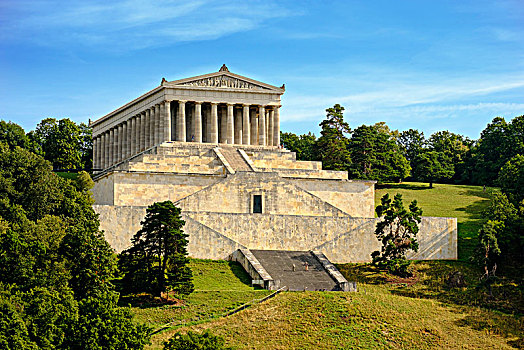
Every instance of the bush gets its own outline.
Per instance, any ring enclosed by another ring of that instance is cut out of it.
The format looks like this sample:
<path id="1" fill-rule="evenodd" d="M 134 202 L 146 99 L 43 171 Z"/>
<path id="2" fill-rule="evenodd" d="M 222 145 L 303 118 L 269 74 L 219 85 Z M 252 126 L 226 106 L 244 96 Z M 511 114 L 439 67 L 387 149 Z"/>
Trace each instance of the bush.
<path id="1" fill-rule="evenodd" d="M 198 333 L 190 331 L 186 334 L 178 332 L 168 341 L 164 343 L 164 350 L 227 350 L 233 348 L 225 347 L 224 343 L 224 339 L 222 337 L 213 335 L 208 329 L 202 333 Z"/>

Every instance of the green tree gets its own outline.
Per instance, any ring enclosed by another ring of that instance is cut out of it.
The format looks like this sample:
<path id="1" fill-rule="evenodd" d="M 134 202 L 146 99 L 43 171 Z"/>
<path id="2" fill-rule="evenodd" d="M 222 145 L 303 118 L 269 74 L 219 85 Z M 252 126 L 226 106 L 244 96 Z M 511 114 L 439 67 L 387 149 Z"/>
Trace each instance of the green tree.
<path id="1" fill-rule="evenodd" d="M 426 141 L 423 133 L 415 129 L 410 129 L 400 133 L 398 138 L 396 139 L 400 149 L 413 168 L 413 161 L 419 153 L 423 151 L 426 146 Z"/>
<path id="2" fill-rule="evenodd" d="M 451 161 L 454 166 L 454 173 L 452 177 L 453 180 L 458 181 L 464 172 L 466 164 L 465 164 L 471 148 L 474 144 L 474 142 L 468 138 L 461 135 L 450 132 L 446 130 L 447 131 L 439 131 L 431 135 L 428 141 L 429 150 L 444 153 Z"/>
<path id="3" fill-rule="evenodd" d="M 58 177 L 51 169 L 51 164 L 40 156 L 19 147 L 12 149 L 0 142 L 0 319 L 10 318 L 9 322 L 0 321 L 0 347 L 8 349 L 30 348 L 93 349 L 141 349 L 150 337 L 142 326 L 136 325 L 129 314 L 123 314 L 116 305 L 117 294 L 113 292 L 109 280 L 113 275 L 115 266 L 113 252 L 101 234 L 97 216 L 93 209 L 89 189 L 92 184 L 88 174 L 82 172 L 75 181 Z M 88 313 L 89 309 L 83 305 L 97 302 L 97 312 Z M 80 346 L 82 339 L 95 339 L 92 343 L 100 345 Z M 104 318 L 105 328 L 96 321 Z"/>
<path id="4" fill-rule="evenodd" d="M 394 136 L 385 123 L 378 123 L 371 126 L 363 125 L 354 130 L 348 146 L 352 161 L 350 168 L 350 172 L 352 177 L 364 179 L 373 179 L 381 182 L 394 181 L 399 182 L 408 176 L 411 169 L 409 163 L 401 152 Z"/>
<path id="5" fill-rule="evenodd" d="M 171 290 L 179 294 L 186 295 L 193 291 L 192 274 L 188 264 L 189 260 L 187 253 L 188 235 L 183 232 L 183 227 L 185 223 L 181 218 L 181 210 L 170 201 L 154 203 L 146 209 L 146 218 L 142 222 L 142 228 L 132 237 L 132 247 L 122 252 L 119 261 L 120 270 L 124 272 L 123 283 L 129 291 L 148 292 L 159 297 L 163 293 Z"/>
<path id="6" fill-rule="evenodd" d="M 222 337 L 213 335 L 208 329 L 202 333 L 198 333 L 189 331 L 185 334 L 178 332 L 172 337 L 168 341 L 164 342 L 164 350 L 228 350 L 233 348 L 227 347 L 224 345 L 225 343 Z"/>
<path id="7" fill-rule="evenodd" d="M 479 231 L 478 250 L 476 256 L 479 263 L 483 268 L 485 272 L 484 276 L 488 279 L 494 275 L 498 265 L 507 266 L 512 266 L 522 270 L 524 243 L 524 200 L 517 204 L 519 206 L 513 204 L 504 193 L 495 193 L 483 215 L 487 220 Z"/>
<path id="8" fill-rule="evenodd" d="M 2 142 L 8 145 L 10 149 L 14 149 L 17 146 L 28 150 L 41 155 L 41 151 L 38 145 L 29 138 L 26 134 L 23 128 L 17 124 L 10 121 L 8 122 L 0 120 L 0 143 Z"/>
<path id="9" fill-rule="evenodd" d="M 422 152 L 415 158 L 414 162 L 413 175 L 415 179 L 429 183 L 429 187 L 433 189 L 433 183 L 443 179 L 448 179 L 452 177 L 454 173 L 454 167 L 451 159 L 442 152 L 430 151 Z"/>
<path id="10" fill-rule="evenodd" d="M 35 131 L 30 133 L 30 138 L 40 145 L 44 154 L 45 159 L 51 161 L 55 169 L 91 169 L 92 165 L 92 151 L 91 130 L 84 124 L 78 125 L 69 119 L 66 118 L 58 120 L 51 118 L 46 118 L 38 124 Z"/>
<path id="11" fill-rule="evenodd" d="M 307 134 L 297 136 L 297 135 L 289 132 L 281 133 L 281 144 L 287 149 L 291 151 L 296 153 L 297 160 L 309 161 L 313 161 L 318 160 L 316 149 L 316 139 L 315 135 L 310 132 Z"/>
<path id="12" fill-rule="evenodd" d="M 322 162 L 324 168 L 330 170 L 347 170 L 351 162 L 350 155 L 347 146 L 349 141 L 345 134 L 350 132 L 349 124 L 344 121 L 343 116 L 344 108 L 337 103 L 334 107 L 326 109 L 327 114 L 326 119 L 319 124 L 322 128 L 321 135 L 317 141 L 317 149 L 319 158 Z"/>
<path id="13" fill-rule="evenodd" d="M 501 188 L 501 190 L 505 193 L 512 199 L 514 203 L 517 203 L 524 199 L 524 155 L 516 155 L 505 163 L 501 169 L 498 176 L 497 183 Z"/>
<path id="14" fill-rule="evenodd" d="M 78 321 L 74 323 L 69 327 L 64 346 L 67 349 L 117 350 L 138 349 L 143 349 L 145 345 L 149 343 L 151 329 L 145 325 L 137 324 L 133 321 L 133 316 L 128 308 L 117 307 L 118 294 L 112 293 L 100 293 L 81 300 L 78 305 Z"/>
<path id="15" fill-rule="evenodd" d="M 410 276 L 409 267 L 410 263 L 406 258 L 406 252 L 410 250 L 418 252 L 418 243 L 415 237 L 419 231 L 419 224 L 421 220 L 422 211 L 417 205 L 417 200 L 412 201 L 409 206 L 409 211 L 403 207 L 402 194 L 395 194 L 393 201 L 389 198 L 389 194 L 385 194 L 381 199 L 381 205 L 377 206 L 376 211 L 378 215 L 382 220 L 377 223 L 376 227 L 375 234 L 382 245 L 381 251 L 374 251 L 371 255 L 374 264 L 385 267 L 392 273 L 401 276 Z"/>
<path id="16" fill-rule="evenodd" d="M 498 173 L 506 162 L 518 154 L 524 155 L 524 116 L 520 116 L 515 118 L 508 124 L 504 118 L 496 117 L 482 132 L 476 150 L 475 175 L 473 179 L 474 183 L 494 185 L 498 177 Z"/>

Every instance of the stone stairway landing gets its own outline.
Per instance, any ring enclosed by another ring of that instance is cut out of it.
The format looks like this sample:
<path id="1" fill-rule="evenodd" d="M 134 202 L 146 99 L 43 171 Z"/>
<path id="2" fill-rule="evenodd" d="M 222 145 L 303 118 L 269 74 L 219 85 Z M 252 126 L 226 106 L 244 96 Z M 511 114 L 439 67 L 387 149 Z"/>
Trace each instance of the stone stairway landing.
<path id="1" fill-rule="evenodd" d="M 304 251 L 288 251 L 266 250 L 250 250 L 256 258 L 279 287 L 288 287 L 290 291 L 325 291 L 339 290 L 337 283 L 330 275 L 312 252 Z M 304 270 L 306 261 L 308 265 L 308 271 Z M 293 271 L 293 263 L 295 266 L 295 271 Z"/>
<path id="2" fill-rule="evenodd" d="M 240 171 L 249 172 L 253 171 L 249 165 L 244 159 L 236 148 L 230 147 L 226 147 L 220 146 L 220 150 L 222 154 L 226 159 L 231 167 L 236 171 Z"/>

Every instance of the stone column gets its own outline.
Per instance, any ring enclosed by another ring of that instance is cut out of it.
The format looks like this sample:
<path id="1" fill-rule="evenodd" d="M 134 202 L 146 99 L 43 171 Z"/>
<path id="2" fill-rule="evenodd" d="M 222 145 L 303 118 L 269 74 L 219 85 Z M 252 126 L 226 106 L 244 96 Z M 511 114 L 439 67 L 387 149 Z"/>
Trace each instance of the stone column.
<path id="1" fill-rule="evenodd" d="M 273 144 L 274 120 L 274 109 L 271 109 L 269 112 L 268 134 L 267 143 L 270 146 L 274 146 Z"/>
<path id="2" fill-rule="evenodd" d="M 176 124 L 177 135 L 176 140 L 179 141 L 185 142 L 186 140 L 186 128 L 185 105 L 186 101 L 184 101 L 180 100 L 179 102 L 178 100 L 178 111 L 177 115 Z"/>
<path id="3" fill-rule="evenodd" d="M 101 137 L 100 158 L 99 168 L 104 170 L 105 166 L 105 157 L 106 151 L 105 147 L 106 141 L 106 134 L 102 132 Z"/>
<path id="4" fill-rule="evenodd" d="M 140 151 L 141 142 L 140 144 L 141 126 L 141 118 L 140 114 L 136 116 L 135 117 L 136 122 L 135 133 L 135 143 L 134 154 L 138 154 Z"/>
<path id="5" fill-rule="evenodd" d="M 253 145 L 257 145 L 258 141 L 258 123 L 257 118 L 256 111 L 257 110 L 254 109 L 250 110 L 251 115 L 250 120 L 251 129 L 250 134 L 251 132 L 250 140 L 250 144 Z"/>
<path id="6" fill-rule="evenodd" d="M 129 157 L 133 156 L 135 154 L 136 144 L 136 119 L 134 116 L 130 118 L 131 126 L 129 134 L 130 138 L 130 144 Z"/>
<path id="7" fill-rule="evenodd" d="M 128 148 L 128 135 L 127 137 L 128 130 L 127 126 L 128 122 L 126 121 L 125 120 L 122 124 L 122 155 L 121 153 L 122 160 L 126 159 L 127 158 Z"/>
<path id="8" fill-rule="evenodd" d="M 258 145 L 262 145 L 262 146 L 266 145 L 266 136 L 265 113 L 265 106 L 260 106 L 259 109 L 259 132 Z"/>
<path id="9" fill-rule="evenodd" d="M 144 151 L 145 149 L 145 142 L 146 122 L 146 117 L 145 112 L 141 112 L 140 115 L 140 152 Z"/>
<path id="10" fill-rule="evenodd" d="M 154 138 L 155 122 L 154 107 L 149 109 L 149 146 L 147 147 L 153 147 L 155 144 Z"/>
<path id="11" fill-rule="evenodd" d="M 204 126 L 205 124 L 205 130 L 203 129 L 203 142 L 208 143 L 210 142 L 210 131 L 211 121 L 210 112 L 210 108 L 207 108 L 207 104 L 204 108 L 204 104 L 202 108 L 203 122 L 203 128 Z"/>
<path id="12" fill-rule="evenodd" d="M 249 118 L 250 120 L 249 113 L 249 105 L 243 105 L 243 113 L 242 118 L 243 116 L 242 129 L 242 144 L 249 145 L 251 137 L 250 136 L 250 127 Z"/>
<path id="13" fill-rule="evenodd" d="M 112 165 L 113 163 L 113 159 L 114 151 L 113 153 L 114 145 L 114 131 L 112 127 L 109 131 L 109 146 L 108 163 L 108 167 Z"/>
<path id="14" fill-rule="evenodd" d="M 242 144 L 242 109 L 237 107 L 234 111 L 234 143 L 237 144 Z"/>
<path id="15" fill-rule="evenodd" d="M 218 110 L 218 104 L 216 103 L 211 103 L 211 112 L 210 135 L 209 142 L 212 143 L 218 143 L 218 113 L 217 108 Z"/>
<path id="16" fill-rule="evenodd" d="M 104 150 L 105 148 L 105 153 L 104 168 L 108 168 L 110 165 L 110 143 L 111 139 L 110 137 L 110 133 L 109 129 L 106 133 L 105 131 L 105 141 L 104 143 L 105 145 Z"/>
<path id="17" fill-rule="evenodd" d="M 163 101 L 161 105 L 162 109 L 163 129 L 163 141 L 171 141 L 171 118 L 170 101 Z"/>
<path id="18" fill-rule="evenodd" d="M 116 158 L 115 162 L 119 162 L 122 160 L 123 160 L 122 154 L 123 138 L 123 125 L 121 124 L 119 124 L 117 128 L 117 147 Z"/>
<path id="19" fill-rule="evenodd" d="M 103 169 L 104 159 L 104 135 L 103 133 L 99 135 L 100 139 L 100 144 L 99 148 L 100 148 L 99 156 L 98 169 Z"/>
<path id="20" fill-rule="evenodd" d="M 280 146 L 280 117 L 279 110 L 280 106 L 275 106 L 274 109 L 273 130 L 273 146 Z"/>
<path id="21" fill-rule="evenodd" d="M 98 137 L 94 136 L 92 138 L 92 150 L 93 148 L 92 157 L 92 168 L 95 169 L 97 165 L 97 160 L 98 144 Z"/>
<path id="22" fill-rule="evenodd" d="M 233 114 L 234 110 L 234 105 L 228 103 L 227 106 L 227 143 L 229 144 L 233 144 L 234 142 L 234 118 Z"/>
<path id="23" fill-rule="evenodd" d="M 144 149 L 148 149 L 150 146 L 150 111 L 148 108 L 145 112 L 145 129 L 144 136 L 145 134 L 144 141 Z"/>
<path id="24" fill-rule="evenodd" d="M 162 123 L 160 116 L 160 105 L 156 105 L 152 108 L 154 108 L 155 118 L 155 137 L 154 135 L 155 140 L 155 144 L 157 144 L 157 145 L 161 143 Z"/>
<path id="25" fill-rule="evenodd" d="M 202 143 L 202 119 L 201 102 L 195 102 L 194 113 L 194 130 L 195 128 L 194 137 L 194 141 L 200 143 Z"/>
<path id="26" fill-rule="evenodd" d="M 224 108 L 220 108 L 219 110 L 220 116 L 219 135 L 219 143 L 227 143 L 227 110 L 225 114 L 224 112 Z"/>

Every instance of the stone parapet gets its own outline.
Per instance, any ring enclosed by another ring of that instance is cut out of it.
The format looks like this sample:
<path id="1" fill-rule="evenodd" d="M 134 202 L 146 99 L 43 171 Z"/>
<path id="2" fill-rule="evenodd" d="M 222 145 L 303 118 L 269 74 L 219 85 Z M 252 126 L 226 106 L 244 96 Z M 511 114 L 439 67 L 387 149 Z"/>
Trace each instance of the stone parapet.
<path id="1" fill-rule="evenodd" d="M 350 291 L 355 292 L 357 291 L 356 282 L 348 282 L 346 279 L 338 270 L 327 258 L 322 252 L 311 251 L 312 255 L 316 257 L 316 258 L 333 279 L 334 279 L 339 287 L 341 291 Z"/>
<path id="2" fill-rule="evenodd" d="M 252 254 L 250 250 L 246 249 L 239 249 L 230 254 L 229 260 L 235 261 L 240 263 L 252 279 L 252 285 L 258 285 L 268 290 L 277 290 L 273 279 L 260 263 L 256 257 Z"/>

